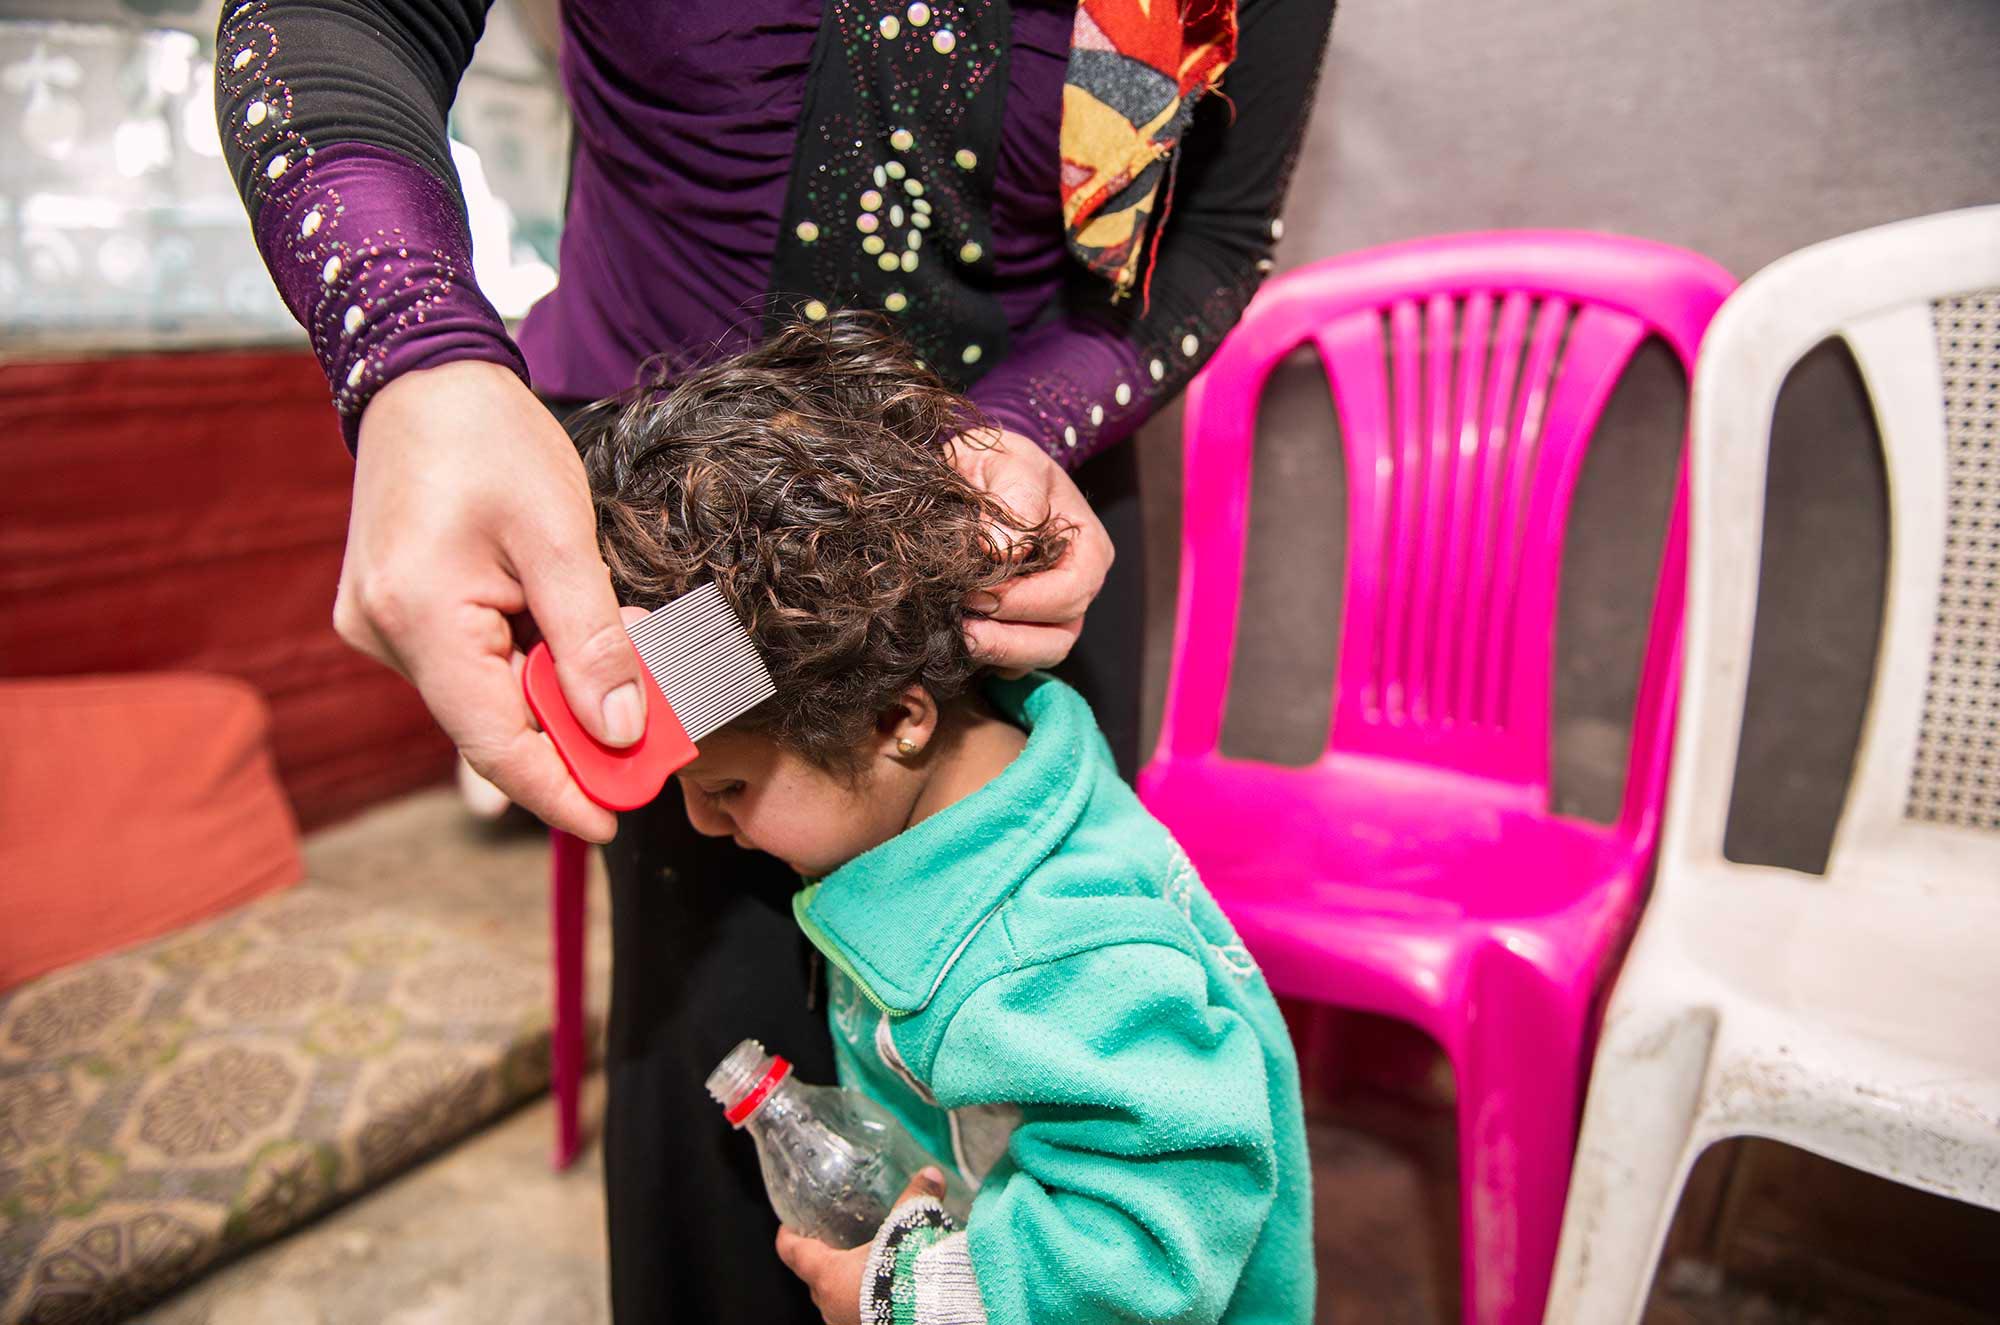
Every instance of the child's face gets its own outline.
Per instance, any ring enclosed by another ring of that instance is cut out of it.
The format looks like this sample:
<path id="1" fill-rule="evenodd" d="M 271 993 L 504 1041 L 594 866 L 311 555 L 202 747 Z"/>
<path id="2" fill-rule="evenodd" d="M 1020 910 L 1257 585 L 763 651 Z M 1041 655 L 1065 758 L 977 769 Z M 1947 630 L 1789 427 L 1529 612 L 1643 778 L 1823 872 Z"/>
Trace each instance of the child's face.
<path id="1" fill-rule="evenodd" d="M 850 783 L 764 736 L 725 728 L 703 739 L 698 757 L 678 773 L 691 823 L 703 835 L 732 837 L 740 846 L 771 853 L 806 878 L 819 878 L 900 832 L 910 817 L 908 799 L 870 764 Z"/>

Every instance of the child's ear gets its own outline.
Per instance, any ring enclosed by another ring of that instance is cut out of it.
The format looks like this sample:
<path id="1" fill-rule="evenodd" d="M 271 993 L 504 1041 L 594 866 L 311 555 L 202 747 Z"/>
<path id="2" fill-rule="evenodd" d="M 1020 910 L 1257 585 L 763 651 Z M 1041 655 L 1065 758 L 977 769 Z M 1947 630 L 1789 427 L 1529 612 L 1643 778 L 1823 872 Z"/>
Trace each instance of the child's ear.
<path id="1" fill-rule="evenodd" d="M 934 698 L 921 684 L 912 684 L 877 716 L 878 754 L 908 760 L 919 757 L 935 736 L 939 719 L 939 708 Z"/>

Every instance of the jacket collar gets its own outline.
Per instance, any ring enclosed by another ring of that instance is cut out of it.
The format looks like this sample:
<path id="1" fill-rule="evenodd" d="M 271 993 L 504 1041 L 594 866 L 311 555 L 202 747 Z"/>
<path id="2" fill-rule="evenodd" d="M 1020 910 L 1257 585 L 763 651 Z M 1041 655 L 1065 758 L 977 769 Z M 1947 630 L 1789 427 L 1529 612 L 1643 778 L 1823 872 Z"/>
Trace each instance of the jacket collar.
<path id="1" fill-rule="evenodd" d="M 892 1014 L 915 1013 L 927 1006 L 955 960 L 997 908 L 1070 832 L 1109 759 L 1086 702 L 1070 686 L 1036 673 L 1019 681 L 989 683 L 986 694 L 1005 717 L 1026 729 L 1029 737 L 1021 754 L 985 787 L 840 867 L 795 898 L 794 911 L 810 937 L 865 987 L 865 992 Z"/>

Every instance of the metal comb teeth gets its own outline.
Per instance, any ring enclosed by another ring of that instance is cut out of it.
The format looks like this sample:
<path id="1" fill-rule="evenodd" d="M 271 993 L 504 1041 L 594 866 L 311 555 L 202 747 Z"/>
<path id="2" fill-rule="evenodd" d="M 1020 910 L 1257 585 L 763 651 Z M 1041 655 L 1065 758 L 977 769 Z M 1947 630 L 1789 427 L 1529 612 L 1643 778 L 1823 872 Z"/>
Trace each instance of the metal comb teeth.
<path id="1" fill-rule="evenodd" d="M 738 717 L 775 693 L 776 686 L 752 639 L 713 580 L 660 607 L 627 629 L 638 652 L 690 740 L 697 741 Z"/>

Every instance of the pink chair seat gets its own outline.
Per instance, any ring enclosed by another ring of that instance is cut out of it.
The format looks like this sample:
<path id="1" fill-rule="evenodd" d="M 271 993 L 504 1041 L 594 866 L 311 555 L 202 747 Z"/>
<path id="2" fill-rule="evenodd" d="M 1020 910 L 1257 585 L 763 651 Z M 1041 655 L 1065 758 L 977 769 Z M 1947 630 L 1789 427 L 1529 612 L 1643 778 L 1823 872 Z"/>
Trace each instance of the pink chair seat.
<path id="1" fill-rule="evenodd" d="M 1734 284 L 1713 262 L 1656 243 L 1601 235 L 1530 232 L 1441 238 L 1348 255 L 1273 279 L 1188 391 L 1181 595 L 1160 745 L 1139 781 L 1143 800 L 1172 830 L 1279 993 L 1401 1018 L 1429 1032 L 1451 1059 L 1459 1088 L 1464 1318 L 1482 1325 L 1538 1323 L 1554 1255 L 1596 1002 L 1636 912 L 1655 842 L 1677 684 L 1685 557 L 1685 513 L 1678 494 L 1664 544 L 1620 818 L 1604 827 L 1553 814 L 1548 790 L 1552 652 L 1563 537 L 1576 477 L 1605 401 L 1638 345 L 1656 336 L 1691 370 L 1707 324 Z M 1341 647 L 1324 753 L 1308 767 L 1282 767 L 1224 756 L 1219 745 L 1238 627 L 1258 402 L 1273 367 L 1299 349 L 1315 351 L 1326 370 L 1347 459 L 1347 541 Z"/>
<path id="2" fill-rule="evenodd" d="M 1608 826 L 1549 815 L 1511 789 L 1439 770 L 1335 753 L 1306 770 L 1218 758 L 1192 777 L 1166 772 L 1147 780 L 1147 802 L 1171 823 L 1208 887 L 1261 958 L 1296 934 L 1308 958 L 1302 970 L 1265 960 L 1266 974 L 1281 994 L 1355 1006 L 1322 989 L 1316 958 L 1359 922 L 1432 927 L 1469 921 L 1585 927 L 1586 933 L 1631 902 L 1631 888 L 1607 888 L 1608 876 L 1633 881 L 1644 861 L 1630 842 Z M 1230 823 L 1257 823 L 1254 835 L 1227 828 Z"/>

